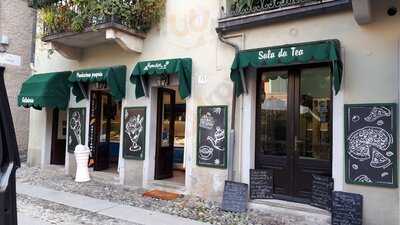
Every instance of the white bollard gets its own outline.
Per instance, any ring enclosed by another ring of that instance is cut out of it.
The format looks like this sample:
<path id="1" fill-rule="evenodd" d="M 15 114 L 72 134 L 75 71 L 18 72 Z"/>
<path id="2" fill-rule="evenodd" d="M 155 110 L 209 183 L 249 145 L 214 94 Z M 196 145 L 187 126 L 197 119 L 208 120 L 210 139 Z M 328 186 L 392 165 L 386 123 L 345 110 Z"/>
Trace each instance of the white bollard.
<path id="1" fill-rule="evenodd" d="M 90 181 L 89 171 L 88 167 L 88 163 L 90 151 L 88 147 L 83 145 L 77 145 L 74 152 L 76 160 L 77 166 L 77 168 L 75 180 L 77 182 L 86 182 Z"/>

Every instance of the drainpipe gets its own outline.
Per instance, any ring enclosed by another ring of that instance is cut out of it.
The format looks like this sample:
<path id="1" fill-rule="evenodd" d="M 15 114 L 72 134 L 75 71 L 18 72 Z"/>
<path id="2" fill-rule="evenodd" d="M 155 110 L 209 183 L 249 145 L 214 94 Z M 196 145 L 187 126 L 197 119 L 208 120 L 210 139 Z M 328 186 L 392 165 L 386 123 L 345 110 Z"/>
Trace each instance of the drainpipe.
<path id="1" fill-rule="evenodd" d="M 231 129 L 229 133 L 228 154 L 228 180 L 233 182 L 234 178 L 234 174 L 235 144 L 235 126 L 236 104 L 236 90 L 234 85 L 233 89 L 232 102 L 231 123 Z M 226 44 L 230 46 L 235 49 L 235 55 L 237 55 L 238 54 L 240 50 L 239 46 L 234 43 L 230 42 L 223 38 L 222 34 L 218 32 L 218 37 L 221 42 Z M 247 93 L 247 90 L 244 77 L 244 73 L 242 69 L 240 69 L 240 73 L 243 87 L 244 87 L 244 92 Z"/>

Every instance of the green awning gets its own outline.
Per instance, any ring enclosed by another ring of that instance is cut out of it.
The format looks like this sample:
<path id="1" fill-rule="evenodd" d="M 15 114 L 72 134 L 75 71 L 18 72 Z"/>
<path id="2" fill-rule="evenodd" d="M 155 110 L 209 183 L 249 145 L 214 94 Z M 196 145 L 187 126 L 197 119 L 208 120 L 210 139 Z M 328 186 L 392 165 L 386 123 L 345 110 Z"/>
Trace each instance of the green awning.
<path id="1" fill-rule="evenodd" d="M 145 61 L 137 63 L 131 75 L 130 80 L 136 87 L 135 92 L 136 98 L 139 98 L 145 96 L 145 92 L 142 80 L 147 79 L 151 76 L 167 75 L 176 74 L 179 80 L 179 88 L 180 96 L 184 99 L 191 95 L 192 58 L 179 58 L 177 59 L 172 59 L 152 61 Z"/>
<path id="2" fill-rule="evenodd" d="M 231 79 L 234 83 L 237 96 L 240 96 L 244 91 L 244 81 L 243 83 L 244 76 L 255 75 L 254 71 L 246 69 L 252 68 L 256 69 L 261 68 L 275 67 L 300 64 L 319 63 L 330 63 L 333 79 L 333 83 L 336 94 L 339 92 L 341 84 L 343 67 L 342 66 L 342 62 L 340 56 L 340 42 L 337 40 L 326 40 L 324 41 L 312 42 L 279 46 L 242 51 L 237 54 L 231 68 Z"/>
<path id="3" fill-rule="evenodd" d="M 32 107 L 39 110 L 44 107 L 64 109 L 68 107 L 70 92 L 68 82 L 68 78 L 72 72 L 60 72 L 41 74 L 37 74 L 32 76 L 22 84 L 22 87 L 18 96 L 18 106 L 22 106 L 27 108 Z"/>
<path id="4" fill-rule="evenodd" d="M 82 93 L 82 89 L 80 88 L 79 83 L 86 83 L 105 82 L 110 90 L 110 92 L 114 100 L 118 101 L 122 100 L 125 96 L 126 80 L 126 73 L 127 69 L 126 66 L 114 66 L 112 67 L 96 68 L 74 71 L 72 75 L 70 76 L 69 80 L 71 83 L 73 93 L 76 97 L 77 102 L 81 101 L 84 97 L 84 93 Z"/>

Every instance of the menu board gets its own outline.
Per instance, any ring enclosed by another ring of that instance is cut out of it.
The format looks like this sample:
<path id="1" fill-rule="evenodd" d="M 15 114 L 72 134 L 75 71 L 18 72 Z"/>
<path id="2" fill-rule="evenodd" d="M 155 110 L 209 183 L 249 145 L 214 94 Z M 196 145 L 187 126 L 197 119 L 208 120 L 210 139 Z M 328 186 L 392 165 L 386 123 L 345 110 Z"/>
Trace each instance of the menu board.
<path id="1" fill-rule="evenodd" d="M 345 105 L 345 140 L 346 160 L 345 164 L 346 168 L 346 183 L 388 187 L 397 187 L 397 138 L 396 129 L 397 125 L 396 120 L 396 104 L 364 104 L 362 105 Z"/>
<path id="2" fill-rule="evenodd" d="M 313 174 L 312 177 L 313 177 L 312 186 L 311 201 L 311 205 L 324 209 L 329 210 L 331 210 L 332 204 L 332 194 L 334 186 L 334 182 L 332 177 L 322 176 Z"/>
<path id="3" fill-rule="evenodd" d="M 124 109 L 123 138 L 123 157 L 126 159 L 144 160 L 145 158 L 146 124 L 146 107 L 132 107 Z"/>
<path id="4" fill-rule="evenodd" d="M 229 181 L 225 181 L 225 186 L 223 195 L 223 199 L 221 208 L 225 211 L 240 213 L 246 212 L 247 210 L 248 198 L 248 186 L 247 184 Z"/>
<path id="5" fill-rule="evenodd" d="M 86 108 L 70 108 L 69 110 L 68 131 L 68 138 L 67 142 L 68 146 L 68 152 L 70 153 L 74 153 L 75 149 L 76 146 L 80 144 L 84 145 L 85 143 L 85 132 L 86 122 L 85 124 L 86 118 Z"/>
<path id="6" fill-rule="evenodd" d="M 205 106 L 201 107 L 198 107 L 198 120 L 197 127 L 198 125 L 197 136 L 197 165 L 201 166 L 219 168 L 226 168 L 227 166 L 227 106 Z"/>
<path id="7" fill-rule="evenodd" d="M 332 225 L 362 225 L 363 198 L 362 195 L 350 193 L 342 192 L 333 192 L 332 217 Z"/>
<path id="8" fill-rule="evenodd" d="M 250 198 L 253 199 L 269 199 L 273 198 L 273 170 L 258 170 L 260 169 L 254 169 L 250 170 Z"/>

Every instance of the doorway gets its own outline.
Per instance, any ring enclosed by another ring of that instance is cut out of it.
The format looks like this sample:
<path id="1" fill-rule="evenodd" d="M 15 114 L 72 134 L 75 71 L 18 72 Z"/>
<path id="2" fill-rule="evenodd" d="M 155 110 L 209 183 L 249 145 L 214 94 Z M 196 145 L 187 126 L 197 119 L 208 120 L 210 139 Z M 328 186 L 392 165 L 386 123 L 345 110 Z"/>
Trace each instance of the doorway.
<path id="1" fill-rule="evenodd" d="M 332 96 L 330 67 L 300 68 L 296 67 L 282 70 L 270 70 L 259 73 L 257 81 L 256 137 L 255 169 L 272 169 L 274 173 L 274 192 L 277 198 L 285 199 L 302 202 L 307 202 L 310 197 L 312 185 L 312 174 L 327 176 L 332 176 Z"/>
<path id="2" fill-rule="evenodd" d="M 65 165 L 66 144 L 67 122 L 67 113 L 66 111 L 62 111 L 56 108 L 53 111 L 52 135 L 51 156 L 51 158 L 50 163 L 54 165 Z"/>
<path id="3" fill-rule="evenodd" d="M 181 185 L 185 185 L 185 167 L 184 163 L 185 147 L 185 128 L 186 108 L 186 104 L 184 100 L 180 98 L 177 88 L 172 87 L 168 88 L 158 88 L 157 111 L 157 137 L 155 165 L 155 180 L 161 180 L 173 182 Z"/>
<path id="4" fill-rule="evenodd" d="M 90 166 L 93 166 L 95 171 L 117 172 L 119 153 L 120 136 L 121 114 L 121 102 L 117 102 L 113 101 L 112 96 L 106 91 L 91 91 L 90 110 L 89 137 L 89 147 L 92 153 L 92 156 L 90 160 Z"/>

